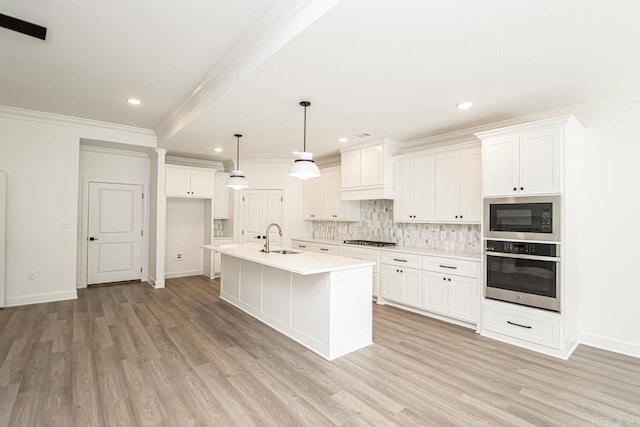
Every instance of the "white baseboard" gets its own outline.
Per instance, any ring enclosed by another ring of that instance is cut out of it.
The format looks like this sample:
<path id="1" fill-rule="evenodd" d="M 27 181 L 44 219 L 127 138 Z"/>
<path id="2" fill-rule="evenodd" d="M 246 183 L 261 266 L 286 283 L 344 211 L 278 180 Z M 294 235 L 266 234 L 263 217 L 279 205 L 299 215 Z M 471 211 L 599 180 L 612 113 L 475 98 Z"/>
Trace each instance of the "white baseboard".
<path id="1" fill-rule="evenodd" d="M 52 293 L 30 295 L 15 297 L 7 297 L 5 301 L 7 307 L 20 306 L 24 305 L 35 304 L 59 301 L 77 299 L 77 292 L 75 289 L 71 291 L 56 292 Z"/>
<path id="2" fill-rule="evenodd" d="M 155 285 L 156 280 L 154 279 L 156 278 L 150 275 L 148 275 L 147 280 L 148 283 L 152 285 Z"/>
<path id="3" fill-rule="evenodd" d="M 154 284 L 154 288 L 157 289 L 164 288 L 165 286 L 165 280 L 156 280 Z"/>
<path id="4" fill-rule="evenodd" d="M 634 357 L 640 358 L 640 344 L 616 339 L 588 333 L 582 332 L 580 338 L 580 343 L 586 345 L 622 354 Z"/>
<path id="5" fill-rule="evenodd" d="M 194 270 L 190 271 L 184 271 L 168 273 L 165 273 L 165 279 L 169 279 L 185 277 L 201 275 L 203 274 L 203 270 Z"/>

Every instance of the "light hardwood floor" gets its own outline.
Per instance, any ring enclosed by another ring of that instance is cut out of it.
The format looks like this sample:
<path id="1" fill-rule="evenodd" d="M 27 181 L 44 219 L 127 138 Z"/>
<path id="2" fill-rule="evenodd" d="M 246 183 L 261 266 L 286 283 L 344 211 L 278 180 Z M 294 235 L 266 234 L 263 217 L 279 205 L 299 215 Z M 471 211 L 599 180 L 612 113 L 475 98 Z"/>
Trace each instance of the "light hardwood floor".
<path id="1" fill-rule="evenodd" d="M 79 426 L 118 425 L 226 425 L 322 426 L 327 425 L 379 426 L 438 425 L 470 426 L 477 425 L 640 425 L 640 360 L 581 345 L 567 363 L 478 336 L 472 331 L 393 308 L 374 305 L 374 345 L 330 363 L 219 299 L 219 282 L 197 277 L 168 280 L 166 290 L 154 290 L 146 284 L 121 284 L 80 290 L 78 300 L 0 309 L 0 426 L 74 425 Z"/>

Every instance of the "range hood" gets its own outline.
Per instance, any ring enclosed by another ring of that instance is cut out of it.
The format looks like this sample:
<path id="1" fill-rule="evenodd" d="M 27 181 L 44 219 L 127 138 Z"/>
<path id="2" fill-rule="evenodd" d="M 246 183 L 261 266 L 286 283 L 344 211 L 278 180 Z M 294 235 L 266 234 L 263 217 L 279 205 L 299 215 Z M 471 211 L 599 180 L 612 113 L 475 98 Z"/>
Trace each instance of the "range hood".
<path id="1" fill-rule="evenodd" d="M 394 199 L 393 155 L 398 152 L 399 147 L 397 142 L 386 138 L 352 146 L 341 149 L 341 177 L 340 200 L 345 201 L 361 200 Z"/>

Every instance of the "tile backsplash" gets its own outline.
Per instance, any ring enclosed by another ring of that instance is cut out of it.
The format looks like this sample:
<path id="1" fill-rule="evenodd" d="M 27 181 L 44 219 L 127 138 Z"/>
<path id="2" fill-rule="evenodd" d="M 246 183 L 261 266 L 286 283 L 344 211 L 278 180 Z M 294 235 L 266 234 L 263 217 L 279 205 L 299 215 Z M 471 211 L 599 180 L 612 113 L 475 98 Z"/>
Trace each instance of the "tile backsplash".
<path id="1" fill-rule="evenodd" d="M 393 242 L 399 245 L 444 250 L 451 250 L 469 252 L 480 252 L 480 225 L 452 224 L 429 224 L 393 223 L 393 200 L 367 200 L 361 202 L 361 220 L 357 222 L 314 221 L 313 226 L 313 237 L 320 239 L 342 240 L 349 239 L 360 239 Z"/>

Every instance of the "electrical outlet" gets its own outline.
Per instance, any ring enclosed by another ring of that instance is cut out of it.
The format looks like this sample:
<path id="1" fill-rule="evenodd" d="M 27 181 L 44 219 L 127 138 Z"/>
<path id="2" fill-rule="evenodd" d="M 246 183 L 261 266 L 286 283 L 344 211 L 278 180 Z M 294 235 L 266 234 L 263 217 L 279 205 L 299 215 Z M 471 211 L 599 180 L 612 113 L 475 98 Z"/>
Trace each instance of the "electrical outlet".
<path id="1" fill-rule="evenodd" d="M 62 220 L 60 224 L 61 228 L 70 228 L 71 226 L 71 221 L 67 220 Z"/>
<path id="2" fill-rule="evenodd" d="M 182 261 L 183 259 L 183 254 L 181 253 L 177 253 L 176 256 L 176 260 L 178 261 Z"/>
<path id="3" fill-rule="evenodd" d="M 30 272 L 27 272 L 27 280 L 35 280 L 36 273 L 32 271 L 28 271 Z"/>

